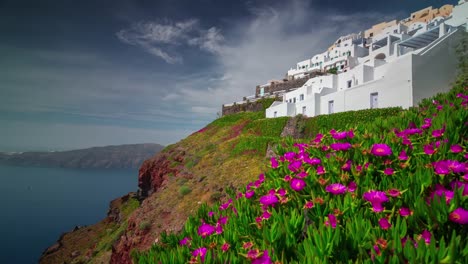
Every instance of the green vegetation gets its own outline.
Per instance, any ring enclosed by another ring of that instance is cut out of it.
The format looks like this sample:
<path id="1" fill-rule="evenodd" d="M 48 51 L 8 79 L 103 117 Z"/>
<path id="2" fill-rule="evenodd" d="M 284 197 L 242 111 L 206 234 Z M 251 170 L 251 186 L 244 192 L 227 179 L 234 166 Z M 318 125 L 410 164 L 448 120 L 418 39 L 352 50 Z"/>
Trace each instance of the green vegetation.
<path id="1" fill-rule="evenodd" d="M 180 193 L 183 197 L 184 196 L 188 194 L 193 190 L 189 189 L 191 188 L 185 185 L 184 185 L 180 187 L 179 190 L 179 195 Z"/>
<path id="2" fill-rule="evenodd" d="M 132 253 L 136 263 L 201 263 L 271 263 L 276 261 L 286 263 L 468 263 L 468 231 L 464 225 L 468 223 L 467 143 L 468 135 L 468 90 L 463 84 L 467 80 L 462 80 L 449 92 L 423 101 L 418 107 L 406 111 L 396 108 L 366 110 L 300 119 L 305 135 L 313 140 L 299 145 L 294 139 L 279 139 L 279 128 L 284 120 L 272 120 L 272 124 L 264 124 L 261 118 L 247 119 L 254 116 L 239 115 L 218 121 L 216 126 L 225 126 L 231 134 L 223 147 L 230 146 L 231 154 L 226 160 L 238 159 L 253 149 L 263 154 L 268 143 L 278 141 L 278 158 L 271 161 L 271 168 L 232 195 L 232 201 L 201 206 L 179 234 L 162 234 L 160 243 L 154 244 L 150 251 Z M 237 163 L 238 168 L 232 168 L 231 173 L 239 171 L 243 164 Z M 221 155 L 226 152 L 216 152 L 212 155 Z"/>

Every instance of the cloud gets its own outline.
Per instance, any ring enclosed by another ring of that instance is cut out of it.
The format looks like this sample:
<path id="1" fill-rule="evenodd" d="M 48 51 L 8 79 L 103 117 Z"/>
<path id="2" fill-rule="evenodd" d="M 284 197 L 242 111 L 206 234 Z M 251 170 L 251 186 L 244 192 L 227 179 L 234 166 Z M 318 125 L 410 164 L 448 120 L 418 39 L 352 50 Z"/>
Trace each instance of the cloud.
<path id="1" fill-rule="evenodd" d="M 161 23 L 153 22 L 140 22 L 133 24 L 130 28 L 121 30 L 116 33 L 116 37 L 124 43 L 140 47 L 147 52 L 162 59 L 170 64 L 182 63 L 183 59 L 177 52 L 176 48 L 182 45 L 194 46 L 211 53 L 219 53 L 221 43 L 224 39 L 219 29 L 212 27 L 206 30 L 201 27 L 198 20 L 194 19 L 189 19 L 184 21 L 174 22 L 167 20 Z"/>
<path id="2" fill-rule="evenodd" d="M 349 14 L 316 9 L 309 1 L 295 0 L 276 5 L 249 6 L 251 16 L 241 21 L 237 21 L 226 36 L 222 46 L 212 46 L 216 53 L 217 68 L 221 70 L 214 76 L 204 76 L 196 80 L 180 81 L 169 94 L 165 95 L 164 100 L 183 100 L 194 109 L 201 107 L 208 109 L 221 109 L 221 105 L 241 100 L 245 96 L 254 95 L 256 85 L 262 84 L 274 79 L 283 79 L 290 68 L 295 66 L 297 62 L 311 57 L 326 50 L 340 36 L 365 30 L 376 23 L 394 18 L 398 14 L 385 14 L 373 12 Z M 213 111 L 211 116 L 215 117 L 216 111 Z M 193 87 L 202 87 L 197 90 Z M 211 42 L 204 40 L 205 44 Z M 217 35 L 213 31 L 213 36 Z M 219 43 L 219 40 L 213 42 Z"/>

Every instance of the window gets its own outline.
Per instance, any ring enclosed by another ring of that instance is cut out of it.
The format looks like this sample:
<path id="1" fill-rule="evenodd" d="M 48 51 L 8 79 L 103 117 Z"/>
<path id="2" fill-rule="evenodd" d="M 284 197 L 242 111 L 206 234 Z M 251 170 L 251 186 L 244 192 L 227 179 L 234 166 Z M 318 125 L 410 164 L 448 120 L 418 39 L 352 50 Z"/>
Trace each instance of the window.
<path id="1" fill-rule="evenodd" d="M 378 93 L 371 93 L 370 96 L 370 107 L 371 109 L 376 108 L 378 108 Z"/>
<path id="2" fill-rule="evenodd" d="M 263 86 L 260 90 L 260 96 L 264 96 L 264 89 Z"/>
<path id="3" fill-rule="evenodd" d="M 305 115 L 306 115 L 306 106 L 303 106 L 302 109 L 302 114 Z"/>
<path id="4" fill-rule="evenodd" d="M 351 88 L 352 84 L 352 81 L 350 80 L 348 81 L 347 82 L 347 88 Z"/>
<path id="5" fill-rule="evenodd" d="M 373 33 L 371 33 L 370 32 L 369 37 L 373 37 Z"/>
<path id="6" fill-rule="evenodd" d="M 328 112 L 329 114 L 333 114 L 334 112 L 334 101 L 332 100 L 328 102 Z"/>
<path id="7" fill-rule="evenodd" d="M 296 97 L 293 98 L 293 103 L 296 103 Z"/>
<path id="8" fill-rule="evenodd" d="M 300 101 L 303 101 L 304 99 L 304 94 L 300 94 Z"/>
<path id="9" fill-rule="evenodd" d="M 277 111 L 274 112 L 274 116 L 276 119 L 277 115 Z"/>
<path id="10" fill-rule="evenodd" d="M 392 32 L 397 33 L 399 31 L 396 29 Z"/>

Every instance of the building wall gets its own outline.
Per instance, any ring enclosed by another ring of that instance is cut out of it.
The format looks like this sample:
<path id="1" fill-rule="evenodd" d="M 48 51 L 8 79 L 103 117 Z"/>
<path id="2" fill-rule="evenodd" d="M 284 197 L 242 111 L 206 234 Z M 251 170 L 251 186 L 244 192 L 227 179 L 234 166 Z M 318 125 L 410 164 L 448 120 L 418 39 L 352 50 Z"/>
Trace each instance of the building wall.
<path id="1" fill-rule="evenodd" d="M 413 70 L 413 105 L 417 104 L 424 98 L 430 97 L 438 93 L 450 90 L 451 84 L 456 78 L 457 60 L 456 47 L 461 35 L 461 31 L 458 31 L 427 51 L 422 55 L 414 55 Z"/>
<path id="2" fill-rule="evenodd" d="M 275 116 L 274 112 L 275 113 L 276 111 L 276 117 L 287 116 L 295 116 L 296 114 L 295 110 L 295 106 L 294 104 L 286 103 L 282 103 L 275 106 L 267 108 L 266 111 L 266 118 L 274 118 Z"/>

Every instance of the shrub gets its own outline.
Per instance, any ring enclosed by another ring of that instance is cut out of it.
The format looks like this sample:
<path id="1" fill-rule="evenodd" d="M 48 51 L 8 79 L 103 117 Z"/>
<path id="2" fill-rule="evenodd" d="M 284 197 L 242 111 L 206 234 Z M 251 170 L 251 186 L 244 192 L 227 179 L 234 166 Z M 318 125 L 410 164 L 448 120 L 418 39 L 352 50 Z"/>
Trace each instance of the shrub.
<path id="1" fill-rule="evenodd" d="M 193 190 L 189 189 L 191 188 L 185 185 L 184 185 L 180 187 L 179 190 L 179 195 L 180 193 L 183 197 L 184 196 L 188 194 Z"/>

